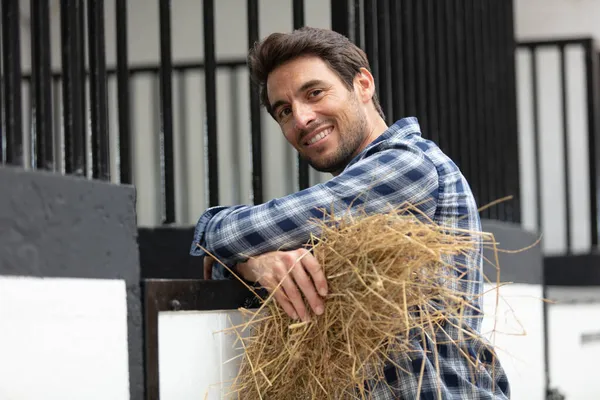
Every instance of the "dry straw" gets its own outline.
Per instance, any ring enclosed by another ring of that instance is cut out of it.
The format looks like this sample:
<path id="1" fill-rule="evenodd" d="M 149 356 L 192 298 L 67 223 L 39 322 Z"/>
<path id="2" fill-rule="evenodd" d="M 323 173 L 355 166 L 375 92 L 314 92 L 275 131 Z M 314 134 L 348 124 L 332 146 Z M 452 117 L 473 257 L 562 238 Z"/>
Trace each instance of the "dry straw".
<path id="1" fill-rule="evenodd" d="M 410 338 L 415 332 L 433 339 L 445 323 L 459 320 L 472 305 L 459 290 L 467 266 L 448 262 L 461 254 L 467 257 L 480 245 L 494 246 L 492 235 L 446 228 L 413 216 L 414 207 L 407 207 L 382 214 L 334 217 L 319 221 L 320 234 L 312 238 L 310 245 L 326 274 L 329 292 L 325 302 L 325 313 L 320 316 L 311 315 L 309 322 L 298 322 L 288 317 L 276 303 L 272 295 L 263 300 L 259 310 L 243 310 L 246 322 L 231 329 L 237 336 L 243 355 L 239 373 L 231 388 L 233 396 L 242 399 L 365 399 L 369 396 L 364 391 L 364 381 L 383 381 L 383 365 L 392 361 L 389 355 L 400 352 L 410 353 Z M 473 335 L 465 330 L 463 336 L 473 339 Z M 443 303 L 442 309 L 432 305 Z"/>

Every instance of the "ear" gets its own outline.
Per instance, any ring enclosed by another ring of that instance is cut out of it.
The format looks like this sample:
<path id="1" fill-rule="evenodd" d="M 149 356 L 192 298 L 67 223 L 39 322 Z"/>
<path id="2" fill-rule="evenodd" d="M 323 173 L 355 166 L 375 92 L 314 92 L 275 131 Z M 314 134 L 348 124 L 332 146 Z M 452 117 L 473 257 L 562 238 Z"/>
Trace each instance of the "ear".
<path id="1" fill-rule="evenodd" d="M 375 92 L 375 82 L 373 77 L 371 73 L 367 69 L 363 67 L 358 74 L 354 77 L 354 88 L 357 95 L 360 100 L 365 104 L 371 102 Z"/>

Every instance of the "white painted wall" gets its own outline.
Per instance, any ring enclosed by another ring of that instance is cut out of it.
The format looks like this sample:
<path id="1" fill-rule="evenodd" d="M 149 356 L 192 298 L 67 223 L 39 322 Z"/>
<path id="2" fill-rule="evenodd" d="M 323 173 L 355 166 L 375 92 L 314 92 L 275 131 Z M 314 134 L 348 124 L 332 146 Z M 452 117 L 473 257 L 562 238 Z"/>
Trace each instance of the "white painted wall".
<path id="1" fill-rule="evenodd" d="M 37 399 L 56 400 L 106 399 L 129 400 L 129 379 L 126 293 L 125 282 L 121 280 L 105 280 L 4 277 L 0 276 L 0 399 L 31 400 Z"/>
<path id="2" fill-rule="evenodd" d="M 216 311 L 206 312 L 160 312 L 159 317 L 159 359 L 160 399 L 184 400 L 236 398 L 231 391 L 231 386 L 237 374 L 242 354 L 235 331 L 230 328 L 239 326 L 243 321 L 239 311 Z"/>
<path id="3" fill-rule="evenodd" d="M 160 314 L 159 323 L 160 395 L 163 400 L 208 399 L 219 399 L 224 386 L 227 394 L 227 385 L 236 376 L 240 358 L 230 361 L 234 356 L 243 354 L 235 340 L 236 336 L 230 333 L 224 333 L 224 329 L 239 324 L 242 319 L 238 311 L 214 311 L 212 312 L 169 312 Z M 512 399 L 544 400 L 543 333 L 541 291 L 541 287 L 537 285 L 509 285 L 499 289 L 500 300 L 496 308 L 496 290 L 488 284 L 484 300 L 486 317 L 484 320 L 482 332 L 496 347 L 502 363 L 508 375 L 512 388 Z"/>
<path id="4" fill-rule="evenodd" d="M 600 357 L 600 302 L 587 304 L 552 305 L 549 309 L 548 322 L 550 355 L 549 360 L 551 384 L 570 400 L 583 400 L 600 399 L 600 387 L 598 383 L 598 376 L 597 361 Z M 583 341 L 583 335 L 595 335 L 595 340 Z"/>
<path id="5" fill-rule="evenodd" d="M 514 0 L 515 16 L 515 32 L 518 39 L 544 38 L 562 36 L 591 36 L 600 40 L 600 26 L 597 19 L 600 14 L 600 3 L 596 0 Z"/>

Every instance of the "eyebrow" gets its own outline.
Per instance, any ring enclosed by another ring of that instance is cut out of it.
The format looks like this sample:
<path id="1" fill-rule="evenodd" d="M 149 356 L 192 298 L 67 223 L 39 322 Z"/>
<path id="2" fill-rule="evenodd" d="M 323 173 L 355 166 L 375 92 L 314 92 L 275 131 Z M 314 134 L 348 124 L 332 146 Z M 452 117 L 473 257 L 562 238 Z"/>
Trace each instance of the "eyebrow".
<path id="1" fill-rule="evenodd" d="M 299 94 L 303 92 L 312 87 L 323 85 L 324 85 L 324 81 L 318 79 L 314 79 L 306 82 L 296 91 L 296 94 Z M 279 107 L 287 103 L 283 100 L 279 100 L 274 103 L 271 106 L 272 111 L 275 112 L 275 110 Z"/>

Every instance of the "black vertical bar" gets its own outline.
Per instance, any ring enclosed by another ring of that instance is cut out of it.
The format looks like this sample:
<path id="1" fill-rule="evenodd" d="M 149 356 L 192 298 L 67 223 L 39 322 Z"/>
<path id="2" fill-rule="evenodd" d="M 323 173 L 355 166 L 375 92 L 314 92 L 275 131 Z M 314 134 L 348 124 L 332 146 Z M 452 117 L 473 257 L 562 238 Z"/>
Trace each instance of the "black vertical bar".
<path id="1" fill-rule="evenodd" d="M 117 62 L 118 107 L 119 141 L 119 170 L 121 183 L 130 184 L 133 182 L 133 176 L 131 158 L 132 156 L 130 130 L 130 110 L 129 87 L 128 55 L 127 14 L 127 0 L 116 0 L 116 10 Z"/>
<path id="2" fill-rule="evenodd" d="M 440 67 L 438 63 L 436 49 L 436 34 L 437 28 L 434 14 L 436 5 L 435 0 L 424 0 L 424 17 L 423 21 L 424 25 L 425 45 L 422 50 L 426 60 L 425 65 L 426 77 L 426 81 L 427 115 L 428 128 L 427 135 L 430 139 L 437 143 L 439 139 L 439 109 L 437 108 L 436 99 L 438 98 L 437 87 L 437 71 Z"/>
<path id="3" fill-rule="evenodd" d="M 487 174 L 486 163 L 487 157 L 485 143 L 485 134 L 487 127 L 487 121 L 485 117 L 485 65 L 484 52 L 485 42 L 481 30 L 483 16 L 487 9 L 484 3 L 478 0 L 473 0 L 474 9 L 471 51 L 473 55 L 473 74 L 471 78 L 475 87 L 473 100 L 474 104 L 473 113 L 475 121 L 475 131 L 473 147 L 475 153 L 473 155 L 476 159 L 473 166 L 476 171 L 476 176 L 471 183 L 473 187 L 478 206 L 482 206 L 487 196 L 486 182 L 489 178 Z"/>
<path id="4" fill-rule="evenodd" d="M 497 67 L 495 54 L 497 50 L 494 41 L 494 15 L 495 9 L 493 0 L 486 0 L 486 12 L 484 15 L 484 37 L 486 53 L 485 57 L 486 63 L 486 81 L 485 85 L 486 91 L 486 116 L 487 120 L 486 135 L 487 172 L 486 181 L 488 184 L 488 197 L 485 202 L 491 202 L 497 199 L 497 182 L 500 178 L 500 173 L 497 169 L 498 148 L 496 146 L 497 133 L 495 105 Z M 487 208 L 488 218 L 497 219 L 498 211 L 498 206 Z"/>
<path id="5" fill-rule="evenodd" d="M 568 116 L 567 81 L 566 71 L 565 48 L 564 44 L 560 46 L 560 73 L 561 95 L 562 117 L 563 140 L 564 180 L 565 220 L 566 240 L 567 254 L 571 254 L 572 249 L 571 242 L 571 220 L 570 215 L 571 211 L 570 198 L 570 176 L 569 153 L 569 139 Z"/>
<path id="6" fill-rule="evenodd" d="M 80 35 L 80 19 L 83 3 L 78 0 L 61 0 L 61 28 L 63 77 L 62 81 L 65 161 L 65 173 L 81 176 L 85 176 L 86 157 L 84 121 L 84 76 L 82 72 L 83 59 L 84 55 L 81 51 L 79 39 L 84 40 Z"/>
<path id="7" fill-rule="evenodd" d="M 215 38 L 214 15 L 214 4 L 213 0 L 204 0 L 203 4 L 204 32 L 205 83 L 206 108 L 207 126 L 208 150 L 209 195 L 209 203 L 211 207 L 218 205 L 219 199 L 218 149 L 217 136 L 217 110 L 216 106 L 217 102 L 216 75 Z"/>
<path id="8" fill-rule="evenodd" d="M 2 29 L 3 51 L 4 95 L 4 105 L 6 137 L 6 163 L 21 166 L 23 165 L 22 115 L 21 73 L 20 34 L 20 25 L 19 4 L 18 0 L 2 0 Z"/>
<path id="9" fill-rule="evenodd" d="M 160 50 L 161 54 L 160 77 L 161 116 L 162 151 L 163 165 L 164 194 L 165 206 L 163 224 L 175 223 L 175 203 L 173 145 L 173 132 L 172 85 L 172 64 L 171 41 L 171 0 L 160 0 L 159 7 L 160 39 Z"/>
<path id="10" fill-rule="evenodd" d="M 337 32 L 347 37 L 350 37 L 350 22 L 349 5 L 348 0 L 331 0 L 331 24 L 332 30 Z"/>
<path id="11" fill-rule="evenodd" d="M 304 6 L 304 0 L 293 0 L 293 29 L 299 29 L 305 25 Z M 331 6 L 333 11 L 335 0 L 333 0 Z M 333 19 L 332 15 L 332 27 L 334 26 Z"/>
<path id="12" fill-rule="evenodd" d="M 454 42 L 454 57 L 455 62 L 454 69 L 455 73 L 454 77 L 456 94 L 455 101 L 457 106 L 456 121 L 457 151 L 456 156 L 462 171 L 469 181 L 474 178 L 471 175 L 471 150 L 467 120 L 468 113 L 466 101 L 466 82 L 468 78 L 466 75 L 467 63 L 465 47 L 466 45 L 466 35 L 464 22 L 465 18 L 464 0 L 453 0 L 451 5 L 454 18 L 454 33 L 452 38 Z"/>
<path id="13" fill-rule="evenodd" d="M 361 0 L 353 0 L 353 40 L 355 44 L 359 47 L 363 48 L 363 42 L 361 32 L 362 32 L 361 27 L 362 26 L 361 21 Z"/>
<path id="14" fill-rule="evenodd" d="M 416 113 L 419 117 L 421 129 L 424 136 L 428 137 L 429 133 L 429 117 L 427 111 L 427 65 L 425 42 L 424 22 L 425 18 L 424 11 L 425 0 L 409 0 L 412 4 L 412 10 L 413 22 L 412 26 L 414 45 L 414 56 L 412 60 L 415 64 L 415 74 L 413 78 L 415 82 Z"/>
<path id="15" fill-rule="evenodd" d="M 3 62 L 0 62 L 0 164 L 3 165 L 6 163 L 6 131 L 4 113 L 5 110 L 3 104 L 6 104 L 3 100 L 4 93 L 5 87 L 5 81 L 3 69 Z M 3 39 L 4 35 L 3 34 L 4 27 L 3 7 L 0 6 L 0 54 L 4 55 Z"/>
<path id="16" fill-rule="evenodd" d="M 39 169 L 53 170 L 53 137 L 52 114 L 52 96 L 50 50 L 49 8 L 46 0 L 31 0 L 32 38 L 31 50 L 32 54 L 32 78 L 31 82 L 33 95 L 32 103 L 33 105 L 32 122 L 35 147 L 35 166 Z"/>
<path id="17" fill-rule="evenodd" d="M 74 172 L 73 151 L 73 139 L 76 120 L 79 116 L 75 114 L 74 109 L 75 107 L 73 95 L 73 88 L 74 82 L 72 61 L 73 55 L 76 51 L 72 46 L 73 41 L 72 37 L 75 33 L 73 30 L 73 16 L 75 12 L 73 5 L 73 0 L 61 0 L 60 12 L 61 24 L 61 47 L 62 77 L 61 81 L 62 87 L 63 136 L 64 170 L 65 174 L 70 174 Z"/>
<path id="18" fill-rule="evenodd" d="M 92 175 L 94 179 L 110 180 L 109 144 L 107 100 L 107 82 L 105 52 L 104 21 L 104 0 L 88 0 L 87 6 L 88 18 L 88 48 L 90 79 L 90 105 L 91 111 L 90 115 L 92 158 Z"/>
<path id="19" fill-rule="evenodd" d="M 87 176 L 88 160 L 87 137 L 87 133 L 86 96 L 86 91 L 87 75 L 85 59 L 85 5 L 84 0 L 79 0 L 76 7 L 77 14 L 76 23 L 76 34 L 74 38 L 76 45 L 79 50 L 77 57 L 77 63 L 78 73 L 81 78 L 81 83 L 78 87 L 79 91 L 79 99 L 80 103 L 79 108 L 81 124 L 81 129 L 80 134 L 75 136 L 79 154 L 81 175 Z"/>
<path id="20" fill-rule="evenodd" d="M 521 223 L 521 217 L 520 184 L 519 165 L 519 138 L 517 108 L 516 79 L 515 63 L 516 47 L 514 28 L 514 1 L 509 1 L 504 4 L 505 30 L 505 46 L 506 56 L 511 61 L 507 63 L 508 71 L 506 81 L 512 83 L 506 86 L 507 94 L 507 99 L 505 102 L 507 109 L 507 120 L 508 124 L 507 129 L 511 138 L 509 147 L 510 151 L 510 162 L 507 167 L 508 191 L 507 195 L 514 195 L 513 199 L 510 203 L 506 203 L 507 219 L 515 223 Z"/>
<path id="21" fill-rule="evenodd" d="M 506 163 L 507 165 L 506 151 L 510 139 L 505 129 L 505 123 L 506 121 L 504 112 L 506 107 L 502 100 L 502 95 L 506 87 L 505 78 L 505 60 L 502 52 L 501 31 L 502 28 L 500 18 L 502 17 L 501 8 L 503 2 L 493 1 L 491 4 L 491 23 L 489 23 L 491 39 L 490 46 L 492 50 L 493 72 L 492 93 L 493 129 L 489 131 L 495 152 L 493 156 L 494 163 L 494 198 L 491 200 L 496 200 L 506 195 L 505 189 L 506 175 Z M 489 209 L 494 219 L 505 221 L 505 201 Z"/>
<path id="22" fill-rule="evenodd" d="M 51 74 L 52 85 L 53 103 L 54 104 L 53 111 L 53 129 L 55 133 L 54 138 L 54 159 L 55 171 L 63 174 L 65 173 L 64 156 L 65 149 L 64 144 L 63 128 L 64 124 L 61 115 L 62 110 L 59 106 L 62 100 L 62 78 L 57 74 Z"/>
<path id="23" fill-rule="evenodd" d="M 379 68 L 377 42 L 376 19 L 376 4 L 375 0 L 364 0 L 364 6 L 365 46 L 364 50 L 369 61 L 371 69 L 373 72 L 376 88 L 378 92 L 380 88 L 378 72 Z"/>
<path id="24" fill-rule="evenodd" d="M 401 11 L 401 32 L 402 44 L 401 42 L 403 56 L 401 60 L 403 64 L 403 82 L 404 112 L 406 116 L 417 116 L 416 102 L 415 67 L 414 61 L 415 53 L 415 48 L 413 26 L 413 1 L 402 1 L 399 6 Z"/>
<path id="25" fill-rule="evenodd" d="M 390 8 L 389 12 L 391 35 L 390 41 L 391 63 L 392 77 L 391 75 L 392 98 L 392 111 L 394 116 L 398 119 L 404 116 L 405 112 L 404 95 L 404 77 L 403 64 L 402 27 L 399 21 L 401 21 L 401 2 L 393 0 L 390 3 Z"/>
<path id="26" fill-rule="evenodd" d="M 477 114 L 475 110 L 477 107 L 477 82 L 474 78 L 476 74 L 476 52 L 474 44 L 475 38 L 474 32 L 476 21 L 475 9 L 477 0 L 468 0 L 463 3 L 464 20 L 464 74 L 466 117 L 464 121 L 464 128 L 467 133 L 466 141 L 469 145 L 468 163 L 469 161 L 469 175 L 468 179 L 475 192 L 479 192 L 479 183 L 481 179 L 479 171 L 479 160 L 482 154 L 478 152 L 478 139 L 482 132 L 477 129 L 476 122 Z"/>
<path id="27" fill-rule="evenodd" d="M 479 142 L 478 153 L 482 155 L 480 167 L 480 178 L 479 206 L 484 206 L 491 201 L 490 189 L 491 183 L 494 177 L 489 155 L 490 149 L 489 132 L 492 124 L 491 120 L 490 103 L 489 78 L 488 70 L 490 61 L 489 42 L 486 32 L 490 11 L 490 2 L 486 0 L 481 0 L 478 4 L 481 10 L 480 18 L 477 22 L 476 36 L 479 40 L 478 54 L 480 63 L 478 64 L 479 100 L 479 112 L 481 120 Z M 490 209 L 486 209 L 480 214 L 484 218 L 489 218 L 490 214 Z"/>
<path id="28" fill-rule="evenodd" d="M 254 204 L 259 204 L 263 202 L 262 167 L 261 130 L 261 118 L 260 101 L 258 87 L 251 81 L 250 86 L 251 90 L 250 97 L 251 125 L 252 139 L 253 197 Z M 259 39 L 259 19 L 258 0 L 247 0 L 247 21 L 249 48 L 253 48 L 255 44 Z"/>
<path id="29" fill-rule="evenodd" d="M 299 189 L 301 190 L 305 189 L 309 187 L 309 163 L 298 154 L 298 179 Z M 294 29 L 299 29 L 305 25 L 304 10 L 304 0 L 293 0 L 293 25 Z M 334 10 L 334 6 L 335 0 L 332 0 L 332 27 L 335 31 L 335 24 L 333 20 Z"/>
<path id="30" fill-rule="evenodd" d="M 598 132 L 598 114 L 600 105 L 598 101 L 598 70 L 594 51 L 593 40 L 589 39 L 584 43 L 585 60 L 588 113 L 588 136 L 590 191 L 590 218 L 591 240 L 592 248 L 598 247 L 598 234 L 600 210 L 597 191 L 600 186 L 600 175 L 597 168 L 600 164 L 600 153 L 596 136 Z"/>
<path id="31" fill-rule="evenodd" d="M 437 72 L 437 105 L 439 116 L 440 133 L 438 137 L 439 145 L 442 150 L 450 155 L 449 148 L 449 142 L 452 132 L 449 117 L 449 109 L 450 105 L 448 91 L 448 77 L 447 79 L 448 66 L 446 54 L 446 44 L 445 44 L 447 20 L 443 4 L 434 0 L 430 0 L 435 6 L 435 18 L 434 22 L 436 33 L 435 47 L 436 53 L 436 63 L 435 68 Z"/>
<path id="32" fill-rule="evenodd" d="M 458 89 L 456 81 L 457 67 L 457 63 L 455 49 L 456 47 L 453 41 L 456 29 L 456 23 L 454 13 L 454 2 L 457 0 L 449 0 L 443 2 L 445 21 L 444 28 L 445 26 L 445 53 L 447 69 L 447 89 L 448 125 L 448 136 L 449 134 L 448 148 L 450 156 L 455 162 L 459 163 L 460 149 L 459 131 L 460 129 L 458 119 Z"/>
<path id="33" fill-rule="evenodd" d="M 391 77 L 392 71 L 391 72 L 390 40 L 390 28 L 389 13 L 390 11 L 389 0 L 377 0 L 377 4 L 378 58 L 379 68 L 375 73 L 379 75 L 379 99 L 387 124 L 391 125 L 394 121 L 394 117 L 392 109 Z"/>
<path id="34" fill-rule="evenodd" d="M 531 57 L 531 85 L 532 101 L 533 121 L 534 143 L 535 174 L 536 186 L 536 213 L 538 232 L 542 234 L 543 228 L 542 215 L 541 186 L 541 175 L 540 164 L 541 164 L 539 147 L 540 147 L 539 117 L 538 106 L 538 93 L 537 70 L 537 56 L 536 47 L 532 46 L 530 49 Z"/>

